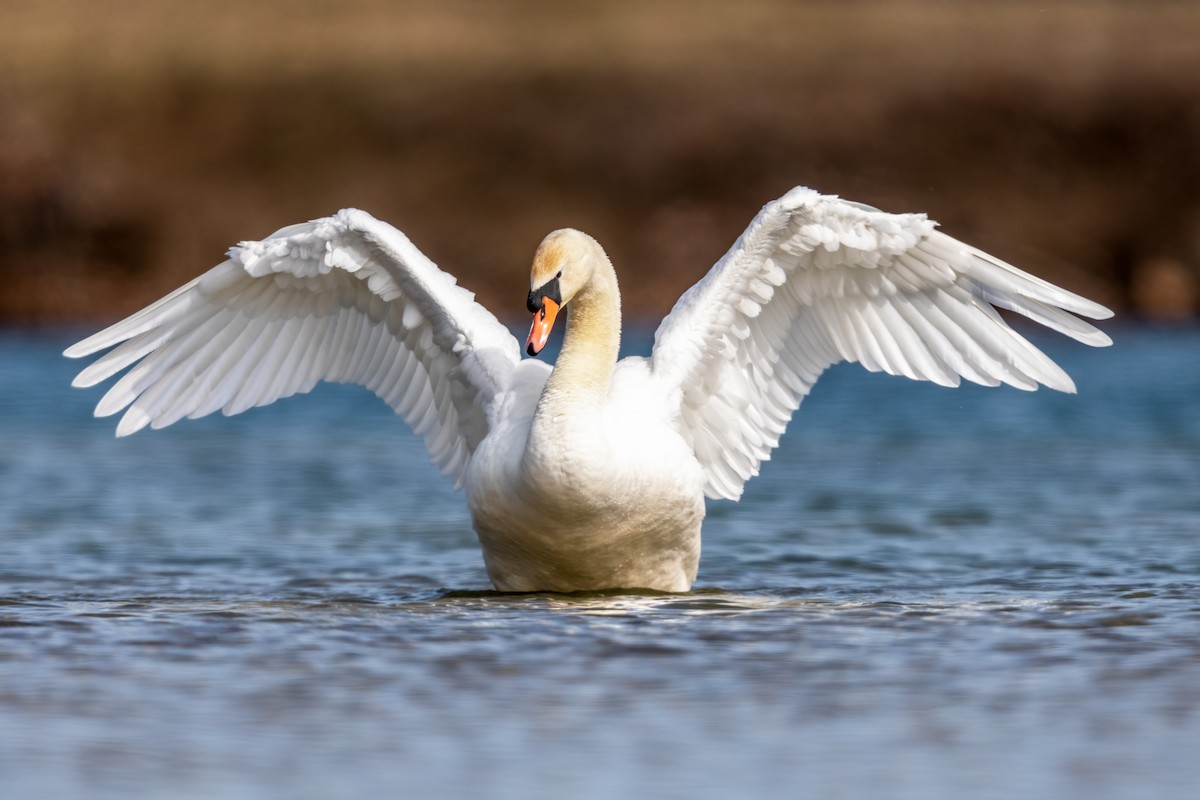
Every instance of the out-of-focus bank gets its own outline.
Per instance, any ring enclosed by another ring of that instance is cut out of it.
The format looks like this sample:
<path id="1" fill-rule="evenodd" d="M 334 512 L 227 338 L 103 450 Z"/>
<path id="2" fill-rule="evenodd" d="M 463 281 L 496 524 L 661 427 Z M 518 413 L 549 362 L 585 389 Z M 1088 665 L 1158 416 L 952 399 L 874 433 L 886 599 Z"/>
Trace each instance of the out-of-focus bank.
<path id="1" fill-rule="evenodd" d="M 0 324 L 97 322 L 131 312 L 219 261 L 228 245 L 346 206 L 362 207 L 396 225 L 500 315 L 523 315 L 523 283 L 533 249 L 547 230 L 567 225 L 589 230 L 605 244 L 625 281 L 625 308 L 633 315 L 660 314 L 724 252 L 761 204 L 799 183 L 894 211 L 925 210 L 951 233 L 1014 263 L 1124 311 L 1156 318 L 1186 318 L 1200 309 L 1200 5 L 1178 2 L 977 2 L 734 3 L 667 0 L 597 4 L 392 2 L 196 3 L 46 1 L 0 7 Z"/>

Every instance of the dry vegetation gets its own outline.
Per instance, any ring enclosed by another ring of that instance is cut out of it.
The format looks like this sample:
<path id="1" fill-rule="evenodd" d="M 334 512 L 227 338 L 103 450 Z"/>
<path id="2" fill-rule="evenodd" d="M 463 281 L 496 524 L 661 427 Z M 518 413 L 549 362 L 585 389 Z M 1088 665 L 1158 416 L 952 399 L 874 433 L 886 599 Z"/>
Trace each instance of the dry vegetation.
<path id="1" fill-rule="evenodd" d="M 763 202 L 800 183 L 894 210 L 926 210 L 949 231 L 1007 259 L 1121 308 L 1168 316 L 1195 312 L 1200 243 L 1200 5 L 1189 2 L 682 2 L 344 2 L 172 3 L 47 0 L 0 6 L 0 323 L 107 319 L 133 310 L 215 263 L 229 243 L 354 204 L 396 224 L 495 310 L 520 315 L 529 256 L 545 231 L 567 224 L 590 231 L 606 244 L 626 282 L 626 307 L 636 314 L 659 314 L 724 251 Z"/>

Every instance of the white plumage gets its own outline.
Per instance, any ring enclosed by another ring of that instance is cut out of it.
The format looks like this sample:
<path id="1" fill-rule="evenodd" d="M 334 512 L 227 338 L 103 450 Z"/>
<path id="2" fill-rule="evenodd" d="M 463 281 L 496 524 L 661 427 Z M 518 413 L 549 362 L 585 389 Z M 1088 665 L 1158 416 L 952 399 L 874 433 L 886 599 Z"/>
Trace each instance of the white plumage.
<path id="1" fill-rule="evenodd" d="M 556 231 L 540 246 L 532 268 L 530 301 L 544 324 L 539 349 L 559 304 L 573 307 L 557 366 L 520 358 L 520 345 L 502 324 L 392 227 L 352 208 L 230 249 L 228 260 L 153 305 L 66 350 L 71 358 L 114 348 L 81 372 L 73 385 L 92 386 L 132 366 L 99 401 L 97 417 L 124 411 L 117 435 L 213 413 L 233 414 L 311 389 L 321 380 L 363 384 L 390 405 L 424 440 L 434 463 L 464 489 L 491 578 L 498 588 L 517 591 L 622 588 L 687 590 L 696 574 L 704 496 L 735 499 L 776 445 L 792 414 L 827 366 L 853 360 L 870 369 L 956 387 L 963 378 L 982 384 L 1075 391 L 1068 375 L 1004 321 L 995 308 L 1009 309 L 1091 346 L 1108 345 L 1109 337 L 1074 315 L 1103 319 L 1112 312 L 942 234 L 922 214 L 890 214 L 799 187 L 767 205 L 723 258 L 679 300 L 659 327 L 651 357 L 616 360 L 620 329 L 619 294 L 611 264 L 596 241 L 576 231 Z"/>

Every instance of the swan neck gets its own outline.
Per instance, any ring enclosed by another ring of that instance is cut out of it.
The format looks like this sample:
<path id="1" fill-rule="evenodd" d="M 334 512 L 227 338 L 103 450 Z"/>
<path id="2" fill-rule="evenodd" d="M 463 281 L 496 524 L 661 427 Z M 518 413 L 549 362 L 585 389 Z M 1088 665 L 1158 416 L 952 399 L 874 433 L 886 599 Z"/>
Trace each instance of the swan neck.
<path id="1" fill-rule="evenodd" d="M 539 406 L 539 415 L 544 414 L 544 407 L 553 407 L 555 416 L 586 410 L 588 414 L 607 397 L 620 345 L 620 292 L 617 287 L 617 274 L 604 251 L 597 246 L 592 274 L 566 306 L 566 329 L 563 338 L 563 348 L 559 353 Z"/>
<path id="2" fill-rule="evenodd" d="M 525 474 L 569 476 L 580 473 L 563 465 L 570 462 L 597 457 L 605 445 L 600 423 L 611 385 L 620 343 L 620 302 L 615 273 L 609 261 L 597 244 L 594 268 L 586 282 L 566 304 L 568 316 L 563 345 L 537 405 L 523 461 Z"/>
<path id="3" fill-rule="evenodd" d="M 621 325 L 620 299 L 615 272 L 608 258 L 601 251 L 596 259 L 596 265 L 591 277 L 570 302 L 564 341 L 547 388 L 576 398 L 579 402 L 586 396 L 602 401 L 608 393 L 619 350 Z"/>

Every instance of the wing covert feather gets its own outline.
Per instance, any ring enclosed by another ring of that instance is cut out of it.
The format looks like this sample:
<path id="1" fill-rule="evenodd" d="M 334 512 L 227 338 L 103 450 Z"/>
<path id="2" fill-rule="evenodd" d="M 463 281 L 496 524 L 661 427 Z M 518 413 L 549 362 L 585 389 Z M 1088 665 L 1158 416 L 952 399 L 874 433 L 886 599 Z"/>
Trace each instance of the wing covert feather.
<path id="1" fill-rule="evenodd" d="M 226 261 L 150 306 L 67 349 L 66 356 L 81 357 L 112 348 L 76 376 L 73 386 L 92 386 L 129 368 L 97 404 L 98 417 L 125 411 L 116 432 L 123 437 L 147 425 L 156 428 L 219 411 L 229 415 L 310 390 L 320 381 L 360 383 L 382 398 L 424 438 L 432 460 L 459 484 L 471 452 L 488 431 L 490 403 L 503 390 L 520 355 L 519 345 L 508 330 L 394 228 L 361 211 L 348 208 L 331 217 L 287 227 L 259 242 L 244 242 L 230 250 Z"/>
<path id="2" fill-rule="evenodd" d="M 1075 385 L 1064 371 L 1006 323 L 995 308 L 1016 312 L 1088 345 L 1105 346 L 1112 340 L 1076 315 L 1099 320 L 1111 316 L 1109 309 L 1026 273 L 942 233 L 924 214 L 892 214 L 799 187 L 766 205 L 724 257 L 681 298 L 657 330 L 651 360 L 654 373 L 678 399 L 678 425 L 708 475 L 707 495 L 735 499 L 775 446 L 790 417 L 825 369 L 841 361 L 857 361 L 868 369 L 956 387 L 963 378 L 989 387 L 1004 383 L 1030 391 L 1040 385 L 1071 393 Z"/>

